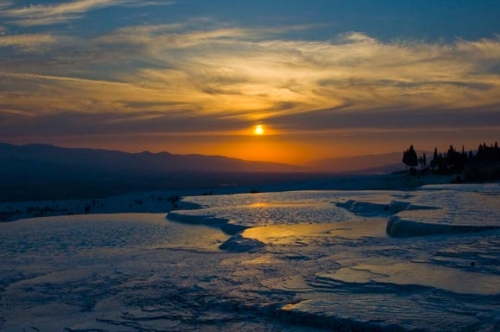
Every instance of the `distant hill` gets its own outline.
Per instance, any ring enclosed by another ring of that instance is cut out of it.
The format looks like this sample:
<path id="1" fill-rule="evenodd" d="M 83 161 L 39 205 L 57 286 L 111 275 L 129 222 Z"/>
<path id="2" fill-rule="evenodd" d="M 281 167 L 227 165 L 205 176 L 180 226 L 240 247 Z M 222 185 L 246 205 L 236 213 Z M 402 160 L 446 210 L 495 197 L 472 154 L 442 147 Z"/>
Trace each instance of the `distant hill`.
<path id="1" fill-rule="evenodd" d="M 100 197 L 135 191 L 174 189 L 210 189 L 229 186 L 244 186 L 256 188 L 262 185 L 292 183 L 322 179 L 335 174 L 387 174 L 404 167 L 401 161 L 402 153 L 398 152 L 388 154 L 328 159 L 313 161 L 301 167 L 277 163 L 248 161 L 220 156 L 190 155 L 178 155 L 165 152 L 158 153 L 144 152 L 138 153 L 82 148 L 65 148 L 49 145 L 38 144 L 18 145 L 0 143 L 0 201 L 37 200 Z"/>
<path id="2" fill-rule="evenodd" d="M 25 145 L 16 145 L 0 143 L 0 201 L 29 200 L 90 197 L 99 197 L 133 191 L 165 189 L 194 188 L 211 188 L 229 185 L 242 185 L 255 186 L 265 183 L 273 183 L 310 177 L 306 168 L 285 164 L 249 161 L 219 156 L 189 155 L 176 155 L 165 152 L 159 153 L 144 152 L 140 153 L 130 153 L 115 151 L 79 148 L 63 148 L 50 145 L 33 144 Z"/>
<path id="3" fill-rule="evenodd" d="M 391 153 L 376 155 L 368 155 L 351 157 L 347 157 L 324 159 L 312 161 L 304 165 L 313 169 L 316 171 L 328 173 L 349 173 L 354 174 L 358 173 L 369 174 L 386 174 L 397 170 L 403 168 L 402 159 L 402 152 Z"/>
<path id="4" fill-rule="evenodd" d="M 14 172 L 23 171 L 43 172 L 61 168 L 74 171 L 107 172 L 118 173 L 137 173 L 192 172 L 303 172 L 307 169 L 297 166 L 276 163 L 248 161 L 220 156 L 208 156 L 195 154 L 187 155 L 176 155 L 165 152 L 157 153 L 144 152 L 138 153 L 128 153 L 119 151 L 79 148 L 63 148 L 50 145 L 32 144 L 19 146 L 10 144 L 0 143 L 0 159 L 2 163 L 0 171 L 5 171 L 5 166 Z"/>

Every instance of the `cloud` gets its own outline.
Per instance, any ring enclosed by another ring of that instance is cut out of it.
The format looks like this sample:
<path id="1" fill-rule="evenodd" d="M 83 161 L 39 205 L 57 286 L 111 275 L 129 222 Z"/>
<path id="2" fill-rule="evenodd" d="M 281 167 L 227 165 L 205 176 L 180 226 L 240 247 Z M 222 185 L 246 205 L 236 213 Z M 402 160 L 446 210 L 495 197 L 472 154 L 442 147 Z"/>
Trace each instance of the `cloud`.
<path id="1" fill-rule="evenodd" d="M 81 18 L 84 14 L 92 10 L 114 6 L 135 6 L 158 5 L 167 5 L 173 3 L 169 1 L 160 2 L 158 1 L 147 1 L 143 2 L 136 0 L 73 0 L 75 1 L 66 2 L 53 5 L 31 5 L 27 7 L 19 8 L 12 8 L 13 3 L 9 1 L 3 4 L 4 8 L 0 14 L 0 17 L 5 17 L 12 23 L 25 27 L 33 26 L 50 25 L 67 22 Z"/>
<path id="2" fill-rule="evenodd" d="M 328 41 L 309 41 L 284 39 L 279 30 L 262 28 L 257 29 L 212 25 L 210 29 L 200 30 L 196 22 L 121 28 L 105 36 L 80 41 L 74 40 L 65 47 L 63 54 L 55 47 L 52 56 L 45 59 L 34 54 L 24 59 L 21 65 L 2 68 L 0 84 L 0 112 L 9 112 L 9 117 L 41 117 L 67 113 L 106 118 L 110 114 L 122 124 L 142 123 L 144 128 L 151 126 L 155 132 L 193 134 L 215 130 L 233 132 L 259 120 L 271 124 L 277 133 L 306 132 L 343 132 L 409 130 L 416 126 L 428 128 L 465 128 L 470 125 L 477 129 L 497 123 L 500 104 L 500 39 L 458 40 L 453 43 L 427 43 L 419 41 L 400 41 L 384 42 L 358 32 L 348 33 Z M 29 45 L 29 35 L 17 40 L 0 38 L 0 44 Z M 94 126 L 106 128 L 104 122 L 96 120 Z M 198 117 L 205 120 L 201 122 L 193 121 Z"/>
<path id="3" fill-rule="evenodd" d="M 13 1 L 11 0 L 1 0 L 0 3 L 0 9 L 2 9 L 10 7 L 13 5 Z"/>
<path id="4" fill-rule="evenodd" d="M 60 39 L 56 36 L 49 34 L 33 34 L 11 35 L 0 35 L 0 48 L 5 47 L 10 47 L 30 52 L 37 51 L 38 53 L 42 49 L 48 46 L 56 44 Z"/>

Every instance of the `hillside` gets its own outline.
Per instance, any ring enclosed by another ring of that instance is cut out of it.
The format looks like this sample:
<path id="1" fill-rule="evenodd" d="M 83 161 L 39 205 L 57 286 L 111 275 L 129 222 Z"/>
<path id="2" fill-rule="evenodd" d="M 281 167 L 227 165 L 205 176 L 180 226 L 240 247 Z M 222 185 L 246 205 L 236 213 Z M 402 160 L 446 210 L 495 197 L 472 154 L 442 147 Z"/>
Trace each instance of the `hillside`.
<path id="1" fill-rule="evenodd" d="M 402 153 L 398 152 L 391 153 L 376 155 L 368 155 L 349 157 L 331 158 L 312 161 L 303 166 L 309 167 L 317 171 L 328 173 L 348 173 L 379 174 L 385 174 L 390 173 L 402 167 L 401 159 Z"/>
<path id="2" fill-rule="evenodd" d="M 20 171 L 49 172 L 61 167 L 77 171 L 118 172 L 134 173 L 139 172 L 149 172 L 160 173 L 176 171 L 207 172 L 299 172 L 306 170 L 297 166 L 276 163 L 248 161 L 220 156 L 190 155 L 177 155 L 166 152 L 156 153 L 145 152 L 137 153 L 129 153 L 118 151 L 78 148 L 63 148 L 50 145 L 32 144 L 19 146 L 10 144 L 0 143 L 0 156 L 3 171 L 6 167 L 12 171 Z"/>
<path id="3" fill-rule="evenodd" d="M 139 153 L 77 148 L 63 148 L 49 145 L 31 144 L 22 146 L 0 143 L 0 201 L 48 199 L 91 197 L 104 196 L 133 191 L 163 189 L 192 188 L 208 188 L 232 185 L 255 185 L 308 178 L 307 169 L 297 166 L 274 163 L 249 161 L 219 156 L 189 155 L 176 155 L 165 152 L 159 153 L 143 152 Z"/>

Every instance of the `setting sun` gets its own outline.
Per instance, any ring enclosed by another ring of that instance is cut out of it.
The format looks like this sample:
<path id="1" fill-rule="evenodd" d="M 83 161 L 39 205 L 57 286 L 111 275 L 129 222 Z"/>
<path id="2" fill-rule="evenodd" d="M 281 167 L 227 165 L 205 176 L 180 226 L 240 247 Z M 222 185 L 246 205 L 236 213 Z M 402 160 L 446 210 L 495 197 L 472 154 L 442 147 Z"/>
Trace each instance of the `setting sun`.
<path id="1" fill-rule="evenodd" d="M 264 133 L 264 129 L 262 125 L 257 125 L 254 130 L 254 134 L 257 135 L 263 135 Z"/>

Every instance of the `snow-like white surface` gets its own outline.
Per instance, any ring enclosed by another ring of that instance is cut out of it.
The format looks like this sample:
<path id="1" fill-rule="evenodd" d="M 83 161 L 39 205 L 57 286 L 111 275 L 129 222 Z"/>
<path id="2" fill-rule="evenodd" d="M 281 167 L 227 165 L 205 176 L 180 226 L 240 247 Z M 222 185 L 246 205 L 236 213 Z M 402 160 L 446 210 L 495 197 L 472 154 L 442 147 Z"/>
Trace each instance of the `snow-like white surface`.
<path id="1" fill-rule="evenodd" d="M 426 186 L 414 191 L 310 191 L 185 197 L 179 210 L 157 214 L 136 213 L 65 216 L 20 220 L 0 225 L 0 330 L 5 331 L 227 331 L 325 330 L 416 331 L 500 331 L 500 186 L 496 184 Z"/>

